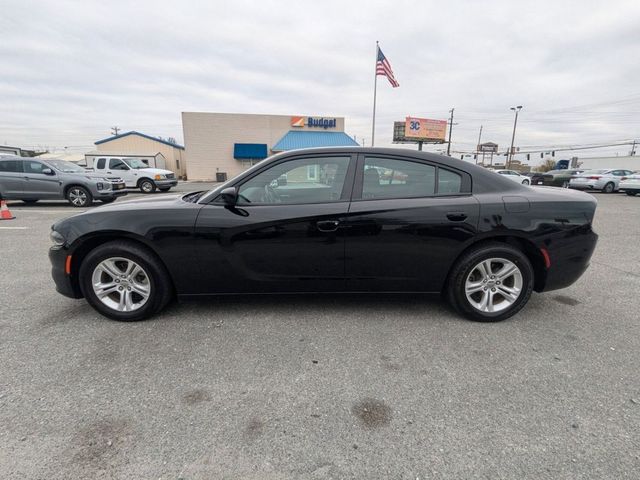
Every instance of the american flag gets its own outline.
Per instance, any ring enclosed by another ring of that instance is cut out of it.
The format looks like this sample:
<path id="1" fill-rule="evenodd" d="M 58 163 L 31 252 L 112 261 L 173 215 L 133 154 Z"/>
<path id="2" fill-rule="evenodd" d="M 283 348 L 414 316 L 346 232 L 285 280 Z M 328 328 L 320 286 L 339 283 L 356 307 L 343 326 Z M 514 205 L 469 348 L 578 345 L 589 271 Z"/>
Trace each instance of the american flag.
<path id="1" fill-rule="evenodd" d="M 376 75 L 386 76 L 393 88 L 399 87 L 400 85 L 395 78 L 390 64 L 380 48 L 378 47 L 376 67 Z"/>

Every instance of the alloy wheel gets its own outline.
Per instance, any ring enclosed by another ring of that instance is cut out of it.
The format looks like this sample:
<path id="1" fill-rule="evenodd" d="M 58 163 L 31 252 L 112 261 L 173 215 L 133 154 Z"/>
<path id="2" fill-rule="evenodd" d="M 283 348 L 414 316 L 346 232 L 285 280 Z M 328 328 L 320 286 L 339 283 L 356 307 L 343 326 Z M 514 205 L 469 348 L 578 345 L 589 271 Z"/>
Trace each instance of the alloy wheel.
<path id="1" fill-rule="evenodd" d="M 476 309 L 482 312 L 494 313 L 502 311 L 508 308 L 516 302 L 522 293 L 523 283 L 522 273 L 517 265 L 509 260 L 502 258 L 489 258 L 479 263 L 470 271 L 465 282 L 465 292 L 467 300 Z"/>
<path id="2" fill-rule="evenodd" d="M 72 188 L 69 192 L 69 199 L 74 206 L 83 207 L 87 202 L 87 196 L 86 192 L 78 188 Z"/>
<path id="3" fill-rule="evenodd" d="M 151 285 L 148 275 L 142 267 L 132 260 L 121 257 L 111 257 L 100 262 L 95 268 L 92 275 L 92 288 L 96 296 L 103 304 L 112 309 L 121 312 L 133 312 L 143 307 L 151 295 Z"/>

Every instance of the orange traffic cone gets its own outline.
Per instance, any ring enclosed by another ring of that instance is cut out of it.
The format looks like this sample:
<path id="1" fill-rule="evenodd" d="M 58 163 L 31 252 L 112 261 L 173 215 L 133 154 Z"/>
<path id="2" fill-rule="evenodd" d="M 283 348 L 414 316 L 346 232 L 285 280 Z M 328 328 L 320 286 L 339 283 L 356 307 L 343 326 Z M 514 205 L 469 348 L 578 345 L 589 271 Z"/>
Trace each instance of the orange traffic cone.
<path id="1" fill-rule="evenodd" d="M 0 220 L 6 220 L 15 219 L 15 218 L 11 213 L 5 201 L 4 200 L 0 200 Z"/>

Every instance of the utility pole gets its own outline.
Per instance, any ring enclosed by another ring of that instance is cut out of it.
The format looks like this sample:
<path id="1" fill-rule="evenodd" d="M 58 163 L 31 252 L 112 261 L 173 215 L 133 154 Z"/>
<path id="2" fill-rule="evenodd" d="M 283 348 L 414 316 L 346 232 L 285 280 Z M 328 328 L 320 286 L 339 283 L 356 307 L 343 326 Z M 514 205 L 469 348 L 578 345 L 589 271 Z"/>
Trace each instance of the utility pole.
<path id="1" fill-rule="evenodd" d="M 120 130 L 121 130 L 118 126 L 114 126 L 111 128 L 111 132 L 113 136 L 117 136 Z"/>
<path id="2" fill-rule="evenodd" d="M 482 124 L 480 127 L 478 140 L 476 154 L 476 159 L 475 164 L 477 164 L 480 151 L 480 147 L 482 132 L 483 128 Z"/>
<path id="3" fill-rule="evenodd" d="M 447 150 L 447 156 L 450 156 L 450 150 L 451 144 L 452 132 L 453 122 L 454 108 L 453 108 L 448 112 L 450 113 L 449 126 L 449 136 Z"/>
<path id="4" fill-rule="evenodd" d="M 630 155 L 633 156 L 635 155 L 636 145 L 636 141 L 634 140 L 632 144 L 632 149 Z"/>
<path id="5" fill-rule="evenodd" d="M 514 107 L 510 107 L 511 110 L 515 112 L 515 115 L 513 131 L 512 135 L 511 146 L 509 152 L 507 166 L 508 170 L 511 166 L 511 163 L 513 155 L 514 142 L 517 123 L 518 115 L 519 111 L 522 109 L 522 105 L 521 105 Z"/>

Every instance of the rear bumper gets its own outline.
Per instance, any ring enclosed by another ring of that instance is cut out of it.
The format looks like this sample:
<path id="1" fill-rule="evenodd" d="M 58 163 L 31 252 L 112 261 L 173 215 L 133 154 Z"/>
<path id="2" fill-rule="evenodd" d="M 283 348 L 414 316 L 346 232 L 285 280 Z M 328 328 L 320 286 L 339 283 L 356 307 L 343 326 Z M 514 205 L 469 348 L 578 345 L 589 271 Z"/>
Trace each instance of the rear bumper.
<path id="1" fill-rule="evenodd" d="M 549 249 L 549 254 L 551 265 L 547 271 L 546 280 L 544 286 L 543 291 L 555 290 L 567 287 L 576 282 L 584 273 L 587 269 L 598 240 L 598 235 L 592 231 L 590 225 L 585 225 L 578 230 L 577 234 L 568 235 L 562 239 L 555 240 L 553 247 Z"/>
<path id="2" fill-rule="evenodd" d="M 67 249 L 63 247 L 51 247 L 48 254 L 52 267 L 51 273 L 55 284 L 56 290 L 59 293 L 70 298 L 82 298 L 83 296 L 76 282 L 73 282 L 72 277 L 65 272 L 65 266 L 68 253 L 69 253 Z"/>

